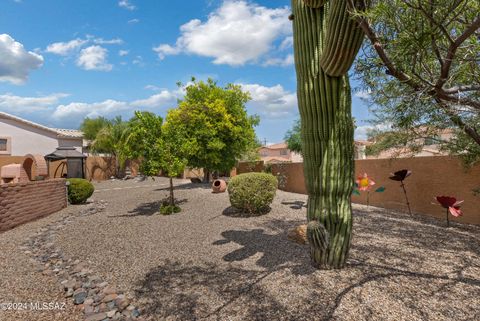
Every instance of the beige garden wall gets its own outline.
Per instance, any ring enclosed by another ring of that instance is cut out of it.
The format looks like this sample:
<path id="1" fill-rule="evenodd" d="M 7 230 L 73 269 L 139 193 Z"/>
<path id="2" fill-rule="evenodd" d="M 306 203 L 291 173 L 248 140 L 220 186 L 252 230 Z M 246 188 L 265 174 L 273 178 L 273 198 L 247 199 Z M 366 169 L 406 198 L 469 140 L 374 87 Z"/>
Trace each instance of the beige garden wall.
<path id="1" fill-rule="evenodd" d="M 111 157 L 90 156 L 86 158 L 86 179 L 97 181 L 106 180 L 115 175 L 115 159 Z M 66 161 L 53 161 L 55 162 L 50 162 L 49 167 L 50 178 L 61 178 L 62 174 L 66 173 L 66 167 L 61 165 Z M 26 157 L 21 156 L 0 156 L 0 167 L 13 163 L 22 164 Z M 139 163 L 136 161 L 129 161 L 127 165 L 131 170 L 131 174 L 135 177 L 138 173 Z"/>
<path id="2" fill-rule="evenodd" d="M 463 217 L 452 219 L 455 221 L 480 225 L 480 196 L 475 196 L 472 190 L 480 187 L 480 165 L 466 170 L 459 159 L 447 156 L 443 157 L 425 157 L 394 159 L 356 160 L 356 176 L 366 173 L 376 181 L 376 187 L 382 186 L 386 188 L 385 193 L 370 193 L 370 205 L 403 211 L 407 211 L 403 193 L 399 183 L 388 178 L 391 172 L 403 169 L 408 169 L 412 171 L 412 175 L 405 181 L 409 198 L 413 212 L 432 216 L 444 219 L 445 211 L 436 203 L 435 196 L 441 195 L 454 196 L 460 200 L 465 200 L 462 208 L 464 213 Z M 276 164 L 272 166 L 272 171 L 275 175 L 279 173 L 285 175 L 283 190 L 298 193 L 306 193 L 303 171 L 303 163 L 289 163 L 287 164 Z M 366 194 L 362 192 L 362 196 L 352 196 L 352 202 L 366 204 Z"/>
<path id="3" fill-rule="evenodd" d="M 7 230 L 36 219 L 47 216 L 60 210 L 67 206 L 67 199 L 66 188 L 64 179 L 54 179 L 50 180 L 11 184 L 0 184 L 0 232 Z"/>

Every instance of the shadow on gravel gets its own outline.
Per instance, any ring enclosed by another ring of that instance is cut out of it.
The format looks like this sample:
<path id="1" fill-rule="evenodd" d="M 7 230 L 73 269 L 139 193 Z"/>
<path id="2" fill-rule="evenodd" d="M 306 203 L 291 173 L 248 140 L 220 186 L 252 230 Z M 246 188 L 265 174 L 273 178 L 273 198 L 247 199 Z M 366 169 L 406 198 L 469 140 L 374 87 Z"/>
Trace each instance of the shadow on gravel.
<path id="1" fill-rule="evenodd" d="M 162 203 L 162 199 L 158 201 L 151 202 L 139 204 L 137 207 L 132 210 L 128 211 L 128 213 L 126 214 L 108 216 L 111 217 L 126 217 L 147 216 L 151 216 L 157 214 L 159 214 L 159 210 Z M 184 204 L 188 201 L 187 199 L 183 199 L 179 200 L 175 199 L 175 203 L 178 205 Z"/>
<path id="2" fill-rule="evenodd" d="M 224 256 L 223 260 L 227 262 L 243 261 L 259 253 L 261 256 L 256 262 L 257 266 L 273 271 L 281 267 L 288 267 L 296 275 L 303 275 L 312 273 L 316 270 L 310 266 L 310 260 L 306 248 L 287 239 L 287 228 L 278 228 L 275 234 L 267 234 L 263 229 L 245 230 L 229 230 L 221 233 L 223 239 L 215 241 L 212 245 L 222 245 L 233 242 L 242 247 L 229 253 Z M 296 224 L 290 221 L 288 225 L 290 228 Z"/>
<path id="3" fill-rule="evenodd" d="M 267 214 L 271 211 L 271 208 L 269 207 L 260 213 L 256 214 L 253 214 L 247 213 L 243 211 L 232 206 L 228 207 L 222 211 L 222 215 L 224 215 L 230 217 L 239 217 L 248 218 L 261 216 Z"/>
<path id="4" fill-rule="evenodd" d="M 186 184 L 175 185 L 174 189 L 177 190 L 182 190 L 201 189 L 210 189 L 212 188 L 211 183 L 184 183 Z M 161 188 L 156 189 L 153 191 L 169 191 L 169 187 L 163 187 Z"/>
<path id="5" fill-rule="evenodd" d="M 233 317 L 237 320 L 312 320 L 312 309 L 306 311 L 293 307 L 286 307 L 262 286 L 261 282 L 269 277 L 275 271 L 265 271 L 251 270 L 229 266 L 220 266 L 213 263 L 197 263 L 191 262 L 185 263 L 166 261 L 165 263 L 151 270 L 137 286 L 135 293 L 137 301 L 143 302 L 143 310 L 145 314 L 155 316 L 155 320 L 166 318 L 170 320 L 229 320 Z"/>
<path id="6" fill-rule="evenodd" d="M 478 319 L 477 300 L 480 289 L 479 262 L 480 244 L 478 227 L 460 226 L 448 229 L 440 222 L 419 217 L 413 220 L 409 217 L 373 209 L 369 211 L 354 211 L 354 238 L 347 266 L 343 270 L 317 271 L 311 266 L 307 247 L 290 242 L 286 235 L 288 229 L 304 222 L 275 219 L 258 223 L 260 228 L 249 230 L 231 229 L 221 233 L 222 238 L 213 243 L 220 252 L 222 245 L 236 243 L 235 250 L 223 255 L 223 262 L 187 262 L 165 261 L 157 267 L 149 271 L 136 287 L 136 299 L 143 303 L 145 313 L 157 319 L 186 320 L 310 320 L 322 321 L 339 320 L 385 320 L 386 312 L 395 321 L 395 316 L 408 314 L 409 319 L 470 320 Z M 382 302 L 376 305 L 368 302 Z"/>
<path id="7" fill-rule="evenodd" d="M 143 216 L 151 216 L 159 213 L 159 209 L 161 204 L 161 201 L 153 201 L 155 202 L 150 202 L 141 204 L 139 205 L 134 209 L 128 212 L 128 214 L 115 216 L 116 217 L 122 217 Z"/>
<path id="8" fill-rule="evenodd" d="M 293 209 L 299 210 L 303 208 L 307 208 L 306 202 L 302 201 L 294 201 L 286 202 L 288 201 L 284 201 L 280 203 L 283 205 L 290 205 L 290 208 Z"/>

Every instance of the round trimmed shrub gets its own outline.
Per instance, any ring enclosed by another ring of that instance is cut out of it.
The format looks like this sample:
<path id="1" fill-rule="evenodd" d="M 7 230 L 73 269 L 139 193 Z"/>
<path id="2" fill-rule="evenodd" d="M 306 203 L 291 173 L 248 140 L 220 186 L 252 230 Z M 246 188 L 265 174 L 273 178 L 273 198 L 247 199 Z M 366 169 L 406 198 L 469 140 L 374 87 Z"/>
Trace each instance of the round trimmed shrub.
<path id="1" fill-rule="evenodd" d="M 228 184 L 228 191 L 231 205 L 236 208 L 250 214 L 261 214 L 267 211 L 275 196 L 278 185 L 278 181 L 276 177 L 267 173 L 245 173 L 231 178 Z"/>
<path id="2" fill-rule="evenodd" d="M 94 187 L 92 183 L 87 180 L 78 178 L 71 178 L 66 180 L 69 182 L 68 189 L 68 199 L 71 204 L 80 204 L 85 203 L 88 198 L 92 195 L 94 191 Z"/>

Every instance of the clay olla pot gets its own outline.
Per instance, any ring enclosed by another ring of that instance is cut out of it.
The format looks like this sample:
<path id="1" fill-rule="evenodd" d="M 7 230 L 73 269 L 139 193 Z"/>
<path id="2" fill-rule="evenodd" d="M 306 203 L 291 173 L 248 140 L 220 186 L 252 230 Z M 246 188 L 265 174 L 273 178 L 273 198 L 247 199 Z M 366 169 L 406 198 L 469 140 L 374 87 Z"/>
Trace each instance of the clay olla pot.
<path id="1" fill-rule="evenodd" d="M 212 189 L 213 193 L 222 193 L 226 191 L 227 185 L 225 181 L 220 179 L 218 179 L 214 181 L 212 185 Z"/>

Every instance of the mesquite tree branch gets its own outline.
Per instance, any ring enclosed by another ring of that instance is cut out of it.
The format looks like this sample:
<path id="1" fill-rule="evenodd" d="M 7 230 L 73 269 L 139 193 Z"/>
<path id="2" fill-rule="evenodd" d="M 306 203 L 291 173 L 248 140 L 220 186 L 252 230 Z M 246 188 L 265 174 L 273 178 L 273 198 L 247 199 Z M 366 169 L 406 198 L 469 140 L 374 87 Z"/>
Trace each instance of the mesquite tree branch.
<path id="1" fill-rule="evenodd" d="M 447 88 L 443 88 L 449 79 L 453 62 L 457 59 L 456 55 L 458 50 L 464 43 L 467 39 L 478 32 L 480 28 L 480 16 L 477 15 L 457 37 L 453 38 L 443 24 L 433 17 L 433 8 L 429 11 L 422 6 L 420 2 L 417 4 L 407 1 L 402 1 L 409 7 L 420 11 L 432 25 L 436 26 L 446 38 L 449 44 L 444 57 L 441 54 L 433 33 L 431 37 L 432 48 L 435 56 L 438 61 L 440 66 L 436 80 L 433 82 L 423 77 L 416 71 L 412 68 L 409 75 L 406 71 L 401 69 L 389 55 L 385 47 L 368 19 L 363 12 L 354 6 L 360 1 L 365 5 L 365 0 L 347 0 L 349 9 L 353 14 L 354 18 L 365 33 L 373 48 L 388 71 L 387 73 L 394 77 L 420 95 L 428 95 L 449 118 L 456 125 L 461 129 L 477 143 L 480 145 L 480 139 L 479 135 L 474 128 L 465 124 L 461 117 L 456 111 L 456 106 L 463 106 L 468 107 L 480 113 L 480 101 L 473 98 L 474 96 L 460 95 L 463 93 L 474 93 L 480 91 L 480 85 L 476 83 L 469 85 L 460 85 Z M 456 1 L 452 6 L 451 11 L 459 7 L 461 1 Z M 434 78 L 430 70 L 425 70 L 429 78 Z M 414 62 L 416 57 L 412 57 Z M 430 2 L 432 6 L 434 2 Z"/>

